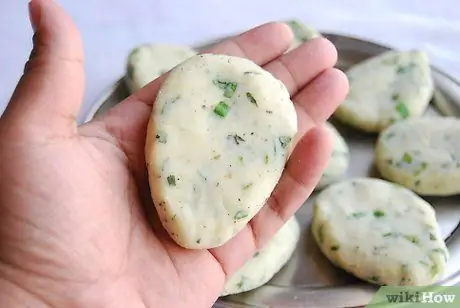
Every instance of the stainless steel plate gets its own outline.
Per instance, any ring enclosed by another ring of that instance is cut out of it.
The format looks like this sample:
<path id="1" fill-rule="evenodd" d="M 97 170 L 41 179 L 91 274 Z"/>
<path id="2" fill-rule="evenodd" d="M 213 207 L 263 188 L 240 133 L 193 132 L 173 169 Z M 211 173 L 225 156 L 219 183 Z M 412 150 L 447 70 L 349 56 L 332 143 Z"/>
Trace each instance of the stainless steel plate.
<path id="1" fill-rule="evenodd" d="M 333 266 L 321 253 L 313 241 L 309 228 L 312 215 L 312 202 L 316 194 L 313 194 L 296 214 L 304 229 L 303 235 L 295 252 L 288 264 L 267 284 L 255 290 L 238 295 L 230 296 L 221 299 L 215 304 L 215 308 L 266 307 L 312 307 L 316 308 L 327 307 L 355 307 L 365 305 L 370 301 L 377 288 L 358 279 Z M 443 285 L 452 285 L 460 283 L 460 231 L 456 231 L 460 220 L 460 196 L 445 198 L 431 198 L 427 200 L 436 208 L 437 217 L 451 254 L 446 275 L 437 283 Z M 335 123 L 338 129 L 346 139 L 350 147 L 351 155 L 350 167 L 347 173 L 347 177 L 379 177 L 373 166 L 375 135 L 369 135 Z M 436 102 L 431 105 L 427 115 L 434 116 L 440 116 L 445 115 L 456 116 L 460 115 L 460 83 L 433 67 L 433 74 L 437 87 L 434 98 Z M 337 66 L 344 69 L 369 57 L 374 56 L 390 48 L 370 42 L 345 36 L 325 33 L 326 37 L 334 43 L 339 53 L 339 61 Z M 97 114 L 101 114 L 128 96 L 128 92 L 122 79 L 108 89 L 86 117 L 87 122 Z"/>

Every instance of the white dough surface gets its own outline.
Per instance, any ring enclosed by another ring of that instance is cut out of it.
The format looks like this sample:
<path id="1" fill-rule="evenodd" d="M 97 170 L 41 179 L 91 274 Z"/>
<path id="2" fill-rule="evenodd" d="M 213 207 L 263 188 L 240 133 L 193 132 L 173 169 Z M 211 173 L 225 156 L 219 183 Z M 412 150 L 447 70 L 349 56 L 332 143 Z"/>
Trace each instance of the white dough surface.
<path id="1" fill-rule="evenodd" d="M 381 133 L 378 139 L 376 149 L 376 164 L 381 175 L 390 181 L 398 183 L 422 195 L 441 196 L 460 194 L 460 122 L 457 118 L 439 117 L 424 117 L 398 122 L 391 126 Z"/>
<path id="2" fill-rule="evenodd" d="M 378 179 L 364 178 L 356 178 L 334 184 L 322 191 L 316 198 L 312 230 L 315 240 L 323 253 L 332 263 L 359 278 L 378 285 L 431 285 L 444 273 L 449 255 L 447 248 L 441 236 L 434 209 L 425 201 L 411 191 L 399 185 Z"/>
<path id="3" fill-rule="evenodd" d="M 170 72 L 158 94 L 148 127 L 146 147 L 146 158 L 152 195 L 157 211 L 165 228 L 176 242 L 185 248 L 200 249 L 216 247 L 225 243 L 244 227 L 247 223 L 264 205 L 281 177 L 297 131 L 297 116 L 288 92 L 283 83 L 251 61 L 246 59 L 221 55 L 204 54 L 192 57 Z"/>

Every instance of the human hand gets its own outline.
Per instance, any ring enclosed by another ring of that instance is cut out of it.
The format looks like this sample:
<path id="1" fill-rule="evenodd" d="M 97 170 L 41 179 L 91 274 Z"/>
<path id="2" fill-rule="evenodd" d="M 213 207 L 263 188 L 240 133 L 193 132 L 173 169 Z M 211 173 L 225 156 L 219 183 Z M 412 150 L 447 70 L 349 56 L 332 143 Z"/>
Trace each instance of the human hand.
<path id="1" fill-rule="evenodd" d="M 110 110 L 107 114 L 79 127 L 76 122 L 83 95 L 83 52 L 78 32 L 68 16 L 51 0 L 33 0 L 30 5 L 32 22 L 35 26 L 34 49 L 24 73 L 0 122 L 0 307 L 62 307 L 210 307 L 220 294 L 226 278 L 234 273 L 293 215 L 311 193 L 326 165 L 331 148 L 327 132 L 319 125 L 330 116 L 347 92 L 347 80 L 341 72 L 332 68 L 337 58 L 335 47 L 325 39 L 316 39 L 287 54 L 281 54 L 287 49 L 292 38 L 290 30 L 283 24 L 267 24 L 214 46 L 208 51 L 250 58 L 284 82 L 291 94 L 296 107 L 301 136 L 280 181 L 267 204 L 238 235 L 222 246 L 211 250 L 185 250 L 174 243 L 156 220 L 154 208 L 150 200 L 144 154 L 146 129 L 154 99 L 164 77 L 160 77 Z"/>

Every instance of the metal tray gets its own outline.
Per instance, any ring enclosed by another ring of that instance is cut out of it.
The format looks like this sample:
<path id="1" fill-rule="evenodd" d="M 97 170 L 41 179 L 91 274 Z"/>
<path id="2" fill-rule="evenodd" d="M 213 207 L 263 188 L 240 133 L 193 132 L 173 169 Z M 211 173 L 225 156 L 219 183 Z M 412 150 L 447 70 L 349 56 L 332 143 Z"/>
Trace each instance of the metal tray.
<path id="1" fill-rule="evenodd" d="M 265 307 L 300 307 L 329 308 L 362 306 L 369 303 L 377 288 L 354 277 L 335 267 L 322 255 L 312 238 L 309 227 L 311 222 L 314 193 L 296 214 L 304 230 L 302 237 L 294 254 L 286 266 L 267 284 L 255 290 L 241 294 L 221 298 L 213 307 L 218 308 Z M 435 208 L 442 232 L 451 255 L 446 274 L 437 284 L 442 285 L 453 285 L 460 284 L 460 231 L 456 231 L 460 221 L 460 196 L 441 198 L 431 198 L 427 199 Z M 350 164 L 346 177 L 359 177 L 363 176 L 378 177 L 373 164 L 375 135 L 363 133 L 342 125 L 334 123 L 346 140 L 350 147 Z M 432 69 L 436 85 L 436 90 L 433 101 L 428 110 L 429 116 L 460 116 L 460 83 L 434 67 Z M 342 69 L 385 51 L 390 48 L 371 42 L 336 34 L 322 33 L 338 48 L 339 60 L 337 66 Z M 122 78 L 108 89 L 85 117 L 85 121 L 89 121 L 97 114 L 103 113 L 129 95 Z"/>

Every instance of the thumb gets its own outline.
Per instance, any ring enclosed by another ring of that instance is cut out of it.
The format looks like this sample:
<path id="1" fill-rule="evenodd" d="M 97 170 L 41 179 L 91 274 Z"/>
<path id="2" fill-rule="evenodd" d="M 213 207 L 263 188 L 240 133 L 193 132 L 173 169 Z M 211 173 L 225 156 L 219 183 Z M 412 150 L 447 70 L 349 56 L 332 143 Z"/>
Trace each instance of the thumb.
<path id="1" fill-rule="evenodd" d="M 4 113 L 5 120 L 14 126 L 25 128 L 30 128 L 34 131 L 47 131 L 56 134 L 63 134 L 68 135 L 76 132 L 77 125 L 76 120 L 82 101 L 84 86 L 83 57 L 82 43 L 78 31 L 69 16 L 56 4 L 51 0 L 32 0 L 29 4 L 30 20 L 35 32 L 33 39 L 33 48 L 30 58 L 25 67 L 24 73 Z"/>

